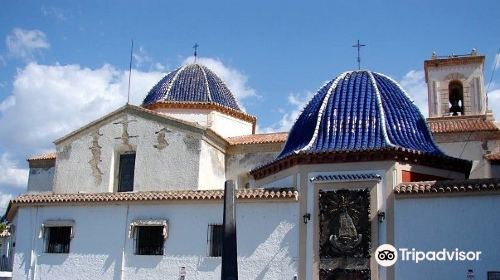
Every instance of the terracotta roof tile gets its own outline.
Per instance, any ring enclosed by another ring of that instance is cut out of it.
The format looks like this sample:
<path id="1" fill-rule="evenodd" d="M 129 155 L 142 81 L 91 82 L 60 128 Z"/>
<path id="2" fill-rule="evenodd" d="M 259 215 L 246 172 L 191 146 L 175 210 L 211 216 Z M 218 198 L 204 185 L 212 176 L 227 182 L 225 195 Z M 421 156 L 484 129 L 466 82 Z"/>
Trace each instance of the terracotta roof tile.
<path id="1" fill-rule="evenodd" d="M 0 233 L 0 238 L 7 237 L 11 236 L 10 235 L 9 229 L 6 229 L 1 232 Z"/>
<path id="2" fill-rule="evenodd" d="M 464 132 L 487 131 L 500 131 L 500 129 L 495 125 L 494 121 L 486 119 L 480 116 L 471 116 L 469 117 L 466 116 L 462 117 L 454 117 L 432 118 L 426 119 L 433 134 L 434 133 L 445 133 Z"/>
<path id="3" fill-rule="evenodd" d="M 27 161 L 45 160 L 57 159 L 56 158 L 56 153 L 54 152 L 48 152 L 50 153 L 46 153 L 33 156 L 27 159 Z"/>
<path id="4" fill-rule="evenodd" d="M 159 191 L 137 192 L 101 193 L 53 194 L 55 193 L 39 194 L 32 194 L 22 195 L 10 201 L 15 204 L 46 203 L 84 202 L 130 201 L 181 200 L 215 200 L 223 198 L 223 190 L 183 190 L 181 191 Z M 235 192 L 238 199 L 295 199 L 298 193 L 291 189 L 272 190 L 260 189 L 246 189 Z"/>
<path id="5" fill-rule="evenodd" d="M 239 145 L 256 144 L 279 143 L 283 143 L 287 140 L 288 134 L 287 132 L 279 132 L 275 133 L 257 134 L 239 136 L 226 138 L 230 145 Z"/>
<path id="6" fill-rule="evenodd" d="M 500 161 L 500 152 L 495 152 L 497 153 L 491 153 L 484 156 L 484 158 L 490 161 Z"/>
<path id="7" fill-rule="evenodd" d="M 405 195 L 428 194 L 462 193 L 471 192 L 477 192 L 496 191 L 500 190 L 500 178 L 489 178 L 487 179 L 452 180 L 446 181 L 429 181 L 415 182 L 401 183 L 395 187 L 394 191 L 396 195 Z"/>
<path id="8" fill-rule="evenodd" d="M 53 194 L 55 193 L 29 194 L 22 195 L 10 201 L 6 216 L 10 220 L 18 207 L 33 204 L 53 204 L 70 203 L 100 203 L 113 202 L 136 201 L 158 201 L 201 200 L 222 200 L 224 196 L 223 190 L 183 190 L 181 191 L 159 191 L 137 192 L 101 193 Z M 290 188 L 276 189 L 262 189 L 245 189 L 236 191 L 236 198 L 246 200 L 298 200 L 298 192 L 294 189 Z"/>

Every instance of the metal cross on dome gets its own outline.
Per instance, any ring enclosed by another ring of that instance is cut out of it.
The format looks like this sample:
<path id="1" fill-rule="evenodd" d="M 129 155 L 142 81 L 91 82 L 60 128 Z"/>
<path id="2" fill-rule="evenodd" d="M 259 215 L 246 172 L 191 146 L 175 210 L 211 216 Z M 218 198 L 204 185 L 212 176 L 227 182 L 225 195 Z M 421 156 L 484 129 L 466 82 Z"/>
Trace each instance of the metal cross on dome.
<path id="1" fill-rule="evenodd" d="M 197 56 L 197 49 L 199 46 L 196 42 L 194 46 L 193 45 L 194 51 L 194 62 L 196 62 Z"/>
<path id="2" fill-rule="evenodd" d="M 360 44 L 360 42 L 361 41 L 357 40 L 357 44 L 352 46 L 353 47 L 357 48 L 357 58 L 358 66 L 358 70 L 360 70 L 360 61 L 361 63 L 360 54 L 360 48 L 366 46 L 365 44 Z"/>

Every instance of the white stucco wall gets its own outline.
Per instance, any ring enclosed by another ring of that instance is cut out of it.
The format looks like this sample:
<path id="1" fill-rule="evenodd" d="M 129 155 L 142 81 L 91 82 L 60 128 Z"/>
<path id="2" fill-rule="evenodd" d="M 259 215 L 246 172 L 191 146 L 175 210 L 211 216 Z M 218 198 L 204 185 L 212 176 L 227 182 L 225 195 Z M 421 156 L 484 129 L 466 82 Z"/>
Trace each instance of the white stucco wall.
<path id="1" fill-rule="evenodd" d="M 134 177 L 134 191 L 156 190 L 198 188 L 199 163 L 202 135 L 194 130 L 185 129 L 177 125 L 172 121 L 168 123 L 143 118 L 137 114 L 121 114 L 70 138 L 57 145 L 56 174 L 54 180 L 54 191 L 67 193 L 86 192 L 106 192 L 116 190 L 118 173 L 119 157 L 121 153 L 132 150 L 136 152 L 136 157 Z"/>
<path id="2" fill-rule="evenodd" d="M 17 225 L 18 231 L 14 268 L 14 279 L 53 279 L 179 279 L 180 266 L 186 268 L 186 279 L 220 279 L 221 258 L 207 257 L 207 229 L 209 224 L 222 223 L 222 201 L 204 203 L 197 202 L 181 203 L 175 202 L 145 205 L 71 206 L 31 208 L 19 208 Z M 298 202 L 243 202 L 237 204 L 237 219 L 239 279 L 293 279 L 297 272 L 298 252 L 298 228 L 297 223 L 299 219 Z M 167 219 L 169 227 L 164 256 L 141 256 L 133 254 L 133 240 L 127 236 L 128 226 L 133 219 L 146 219 L 155 218 Z M 49 219 L 71 219 L 75 221 L 75 236 L 71 242 L 69 254 L 48 254 L 43 252 L 43 239 L 39 237 L 41 223 Z"/>
<path id="3" fill-rule="evenodd" d="M 440 149 L 446 154 L 450 156 L 469 160 L 473 160 L 473 164 L 471 169 L 470 178 L 485 178 L 489 177 L 488 167 L 485 161 L 484 156 L 485 150 L 483 149 L 483 145 L 482 141 L 471 141 L 467 142 L 451 142 L 437 143 Z"/>
<path id="4" fill-rule="evenodd" d="M 395 248 L 412 248 L 423 251 L 448 249 L 452 251 L 456 248 L 466 251 L 481 251 L 480 261 L 426 262 L 415 263 L 398 261 L 395 265 L 395 279 L 466 279 L 467 269 L 473 269 L 476 279 L 486 279 L 487 271 L 500 271 L 500 238 L 500 221 L 497 214 L 500 210 L 500 195 L 478 196 L 470 195 L 466 196 L 442 197 L 432 197 L 408 199 L 396 199 L 394 212 L 395 218 Z"/>
<path id="5" fill-rule="evenodd" d="M 31 167 L 29 172 L 29 176 L 27 188 L 27 192 L 48 192 L 52 191 L 55 167 Z"/>
<path id="6" fill-rule="evenodd" d="M 226 163 L 226 176 L 227 180 L 234 180 L 239 188 L 244 188 L 246 184 L 253 180 L 249 174 L 250 170 L 264 164 L 273 161 L 280 150 L 276 151 L 245 151 L 226 155 L 225 161 Z M 285 187 L 290 185 L 283 185 L 280 187 Z"/>
<path id="7" fill-rule="evenodd" d="M 253 131 L 253 127 L 252 123 L 244 121 L 239 119 L 213 110 L 210 114 L 210 125 L 209 127 L 220 135 L 224 137 L 230 137 L 244 135 L 250 135 Z"/>
<path id="8" fill-rule="evenodd" d="M 208 126 L 210 110 L 192 109 L 180 109 L 170 108 L 166 109 L 164 108 L 160 108 L 155 110 L 155 111 L 166 115 L 175 118 L 186 121 L 195 123 L 203 127 L 207 127 Z"/>
<path id="9" fill-rule="evenodd" d="M 225 180 L 225 154 L 220 150 L 215 147 L 206 141 L 202 141 L 201 144 L 200 156 L 199 169 L 199 189 L 223 189 Z"/>
<path id="10" fill-rule="evenodd" d="M 223 113 L 214 110 L 196 109 L 187 109 L 162 108 L 154 110 L 171 117 L 186 121 L 195 123 L 203 127 L 210 128 L 223 137 L 228 137 L 252 134 L 253 124 Z"/>

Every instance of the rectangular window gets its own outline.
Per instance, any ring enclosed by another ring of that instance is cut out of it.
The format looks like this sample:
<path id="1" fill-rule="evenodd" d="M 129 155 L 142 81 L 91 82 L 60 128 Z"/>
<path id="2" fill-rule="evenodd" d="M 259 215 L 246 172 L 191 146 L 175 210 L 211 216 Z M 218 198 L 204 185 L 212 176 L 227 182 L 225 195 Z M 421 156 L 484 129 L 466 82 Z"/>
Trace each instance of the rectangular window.
<path id="1" fill-rule="evenodd" d="M 70 244 L 72 232 L 72 226 L 55 226 L 53 227 L 48 227 L 45 229 L 46 235 L 46 253 L 69 253 Z"/>
<path id="2" fill-rule="evenodd" d="M 136 154 L 134 153 L 121 154 L 120 157 L 119 173 L 118 182 L 118 192 L 124 192 L 133 191 L 134 177 L 135 160 Z"/>
<path id="3" fill-rule="evenodd" d="M 220 257 L 222 256 L 222 252 L 223 230 L 223 225 L 209 225 L 208 228 L 207 240 L 208 246 L 208 256 L 213 257 Z"/>
<path id="4" fill-rule="evenodd" d="M 163 255 L 164 241 L 164 226 L 137 226 L 135 230 L 136 230 L 136 250 L 135 255 Z"/>

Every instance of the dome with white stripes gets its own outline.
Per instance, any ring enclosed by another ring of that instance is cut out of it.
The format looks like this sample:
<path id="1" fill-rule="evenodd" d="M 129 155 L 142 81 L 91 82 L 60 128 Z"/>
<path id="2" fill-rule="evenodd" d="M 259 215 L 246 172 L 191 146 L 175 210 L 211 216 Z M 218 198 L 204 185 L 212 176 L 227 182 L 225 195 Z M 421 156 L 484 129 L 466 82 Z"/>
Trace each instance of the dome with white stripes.
<path id="1" fill-rule="evenodd" d="M 277 158 L 283 158 L 292 154 L 305 153 L 379 150 L 389 148 L 400 148 L 441 156 L 443 154 L 434 142 L 425 120 L 417 107 L 401 87 L 392 79 L 382 74 L 364 70 L 362 71 L 352 71 L 343 73 L 323 86 L 305 107 L 290 131 L 286 144 Z"/>
<path id="2" fill-rule="evenodd" d="M 203 103 L 220 105 L 226 108 L 241 111 L 236 100 L 228 88 L 217 75 L 205 66 L 198 64 L 188 64 L 177 69 L 169 73 L 156 84 L 150 91 L 143 102 L 143 106 L 161 102 L 197 103 Z"/>

